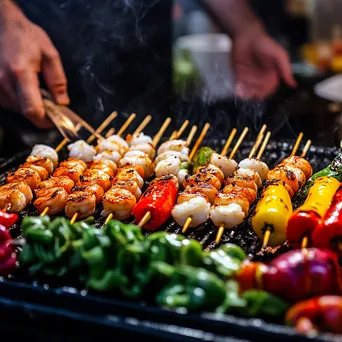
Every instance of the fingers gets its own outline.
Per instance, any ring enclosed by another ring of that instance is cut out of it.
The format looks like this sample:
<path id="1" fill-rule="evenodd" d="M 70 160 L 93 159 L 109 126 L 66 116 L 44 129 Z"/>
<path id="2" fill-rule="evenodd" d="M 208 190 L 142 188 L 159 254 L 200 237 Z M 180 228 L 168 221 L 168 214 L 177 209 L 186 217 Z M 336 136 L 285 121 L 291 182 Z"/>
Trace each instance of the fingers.
<path id="1" fill-rule="evenodd" d="M 56 102 L 61 105 L 69 105 L 70 101 L 67 91 L 67 81 L 62 64 L 59 54 L 53 45 L 48 37 L 46 37 L 46 43 L 44 47 L 43 52 L 42 70 L 44 77 L 46 83 Z"/>
<path id="2" fill-rule="evenodd" d="M 47 128 L 52 127 L 52 123 L 45 117 L 45 112 L 40 92 L 38 76 L 36 71 L 32 68 L 27 67 L 24 65 L 18 65 L 13 68 L 13 72 L 16 80 L 16 92 L 18 97 L 21 113 L 26 117 L 35 125 L 40 128 Z"/>
<path id="3" fill-rule="evenodd" d="M 293 75 L 289 58 L 286 52 L 281 48 L 280 48 L 277 53 L 275 57 L 275 65 L 279 74 L 284 81 L 287 85 L 292 87 L 296 87 L 297 84 L 293 76 Z"/>

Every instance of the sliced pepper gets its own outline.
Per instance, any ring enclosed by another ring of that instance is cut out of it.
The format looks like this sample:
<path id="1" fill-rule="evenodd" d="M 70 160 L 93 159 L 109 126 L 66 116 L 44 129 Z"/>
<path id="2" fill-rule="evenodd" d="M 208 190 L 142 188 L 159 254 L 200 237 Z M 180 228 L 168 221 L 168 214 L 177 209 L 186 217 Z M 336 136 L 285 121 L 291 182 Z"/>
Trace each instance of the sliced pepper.
<path id="1" fill-rule="evenodd" d="M 17 222 L 19 217 L 18 214 L 14 213 L 9 213 L 1 211 L 0 212 L 0 225 L 5 226 L 3 227 L 10 228 L 15 223 Z"/>
<path id="2" fill-rule="evenodd" d="M 204 166 L 208 164 L 210 161 L 212 155 L 215 151 L 212 148 L 205 146 L 199 148 L 192 160 L 192 164 L 193 168 L 192 171 L 195 172 L 200 166 Z"/>

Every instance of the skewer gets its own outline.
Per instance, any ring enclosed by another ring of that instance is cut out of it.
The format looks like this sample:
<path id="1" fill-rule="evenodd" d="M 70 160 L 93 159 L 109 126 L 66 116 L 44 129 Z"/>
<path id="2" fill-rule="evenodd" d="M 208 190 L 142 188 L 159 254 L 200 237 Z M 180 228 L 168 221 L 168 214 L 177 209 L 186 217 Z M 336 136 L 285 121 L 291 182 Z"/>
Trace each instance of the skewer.
<path id="1" fill-rule="evenodd" d="M 176 131 L 175 130 L 176 135 L 175 135 L 174 139 L 177 139 L 182 135 L 189 123 L 189 120 L 185 120 L 181 127 L 180 128 L 178 132 Z"/>
<path id="2" fill-rule="evenodd" d="M 236 128 L 233 128 L 221 152 L 221 155 L 226 155 L 227 152 L 235 136 L 237 131 Z M 185 233 L 188 229 L 190 226 L 192 221 L 192 217 L 191 216 L 187 218 L 184 224 L 182 229 L 182 233 Z"/>
<path id="3" fill-rule="evenodd" d="M 210 124 L 208 123 L 206 123 L 200 135 L 196 141 L 194 146 L 189 156 L 190 161 L 191 161 L 197 151 L 197 150 L 202 142 L 210 127 Z M 190 143 L 188 143 L 189 139 L 191 134 L 190 134 L 187 140 L 187 145 L 188 147 Z"/>
<path id="4" fill-rule="evenodd" d="M 223 148 L 221 152 L 222 157 L 223 156 L 227 156 L 226 155 L 231 144 L 237 132 L 237 129 L 235 128 L 233 128 Z"/>
<path id="5" fill-rule="evenodd" d="M 70 221 L 70 224 L 74 224 L 76 221 L 78 216 L 78 212 L 76 212 L 73 216 Z"/>
<path id="6" fill-rule="evenodd" d="M 174 132 L 173 130 L 173 132 L 169 138 L 169 140 L 173 140 L 176 139 L 177 133 L 176 129 Z"/>
<path id="7" fill-rule="evenodd" d="M 269 242 L 271 235 L 272 232 L 270 228 L 266 229 L 263 239 L 262 248 L 262 249 L 266 248 Z M 293 156 L 295 155 L 297 151 L 301 141 L 303 137 L 303 133 L 301 132 L 299 135 L 295 144 L 292 151 L 291 156 Z M 305 156 L 309 150 L 311 144 L 311 140 L 308 140 L 305 146 L 301 155 L 301 157 L 305 157 Z M 306 236 L 304 236 L 301 244 L 302 248 L 306 248 L 306 247 L 308 244 L 308 237 Z"/>
<path id="8" fill-rule="evenodd" d="M 117 116 L 119 114 L 115 111 L 114 111 L 107 117 L 97 129 L 95 132 L 100 134 Z M 96 137 L 95 135 L 91 135 L 87 142 L 90 144 L 95 138 Z"/>
<path id="9" fill-rule="evenodd" d="M 290 155 L 291 157 L 295 155 L 298 149 L 304 134 L 302 133 L 304 132 L 301 132 L 298 137 L 292 151 Z"/>
<path id="10" fill-rule="evenodd" d="M 115 132 L 115 128 L 111 128 L 106 134 L 105 137 L 107 138 L 114 134 Z"/>
<path id="11" fill-rule="evenodd" d="M 249 130 L 248 127 L 245 127 L 237 142 L 234 147 L 229 157 L 230 159 L 234 159 L 233 158 L 237 151 L 243 141 Z"/>
<path id="12" fill-rule="evenodd" d="M 259 159 L 261 159 L 261 155 L 262 156 L 269 141 L 271 134 L 271 133 L 272 132 L 268 131 L 261 147 L 258 153 L 256 158 Z"/>
<path id="13" fill-rule="evenodd" d="M 135 113 L 132 113 L 122 126 L 119 131 L 118 130 L 117 136 L 121 136 L 128 127 L 132 122 L 135 119 L 136 115 Z"/>
<path id="14" fill-rule="evenodd" d="M 169 116 L 164 122 L 162 126 L 158 132 L 155 136 L 152 143 L 154 147 L 155 146 L 159 143 L 159 142 L 162 136 L 166 130 L 169 125 L 171 121 L 171 119 Z M 113 218 L 113 214 L 111 212 L 107 217 L 104 224 L 107 225 L 109 221 Z"/>
<path id="15" fill-rule="evenodd" d="M 261 130 L 258 135 L 254 144 L 250 152 L 248 157 L 249 159 L 253 157 L 253 156 L 257 150 L 262 140 L 264 133 L 266 129 L 266 125 L 263 125 Z M 238 149 L 242 142 L 248 131 L 248 128 L 246 127 L 240 137 L 232 152 L 234 152 L 233 156 L 232 157 L 232 153 L 230 158 L 232 158 Z M 222 238 L 223 234 L 225 230 L 224 225 L 220 224 L 216 237 L 215 242 L 217 244 L 219 244 Z M 265 141 L 267 137 L 267 135 L 266 134 Z M 268 141 L 269 137 L 267 140 Z"/>
<path id="16" fill-rule="evenodd" d="M 204 138 L 210 127 L 210 123 L 206 123 L 204 126 L 200 135 L 196 141 L 192 150 L 191 151 L 189 156 L 189 160 L 191 161 L 197 150 Z M 140 221 L 137 225 L 141 228 L 151 219 L 151 214 L 150 212 L 146 212 L 142 219 Z M 197 126 L 193 126 L 186 141 L 186 146 L 189 146 L 196 132 L 197 128 Z"/>
<path id="17" fill-rule="evenodd" d="M 145 127 L 147 126 L 150 121 L 151 121 L 152 117 L 153 116 L 149 115 L 145 117 L 145 118 L 134 132 L 133 135 L 133 136 L 137 135 L 142 132 Z"/>

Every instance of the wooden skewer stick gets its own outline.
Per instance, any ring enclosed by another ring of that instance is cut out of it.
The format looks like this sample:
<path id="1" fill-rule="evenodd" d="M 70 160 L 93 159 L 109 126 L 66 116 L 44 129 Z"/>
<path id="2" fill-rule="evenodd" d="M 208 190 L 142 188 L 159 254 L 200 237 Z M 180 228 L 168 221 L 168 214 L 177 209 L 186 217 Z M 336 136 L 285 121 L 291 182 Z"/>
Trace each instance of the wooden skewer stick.
<path id="1" fill-rule="evenodd" d="M 237 151 L 243 141 L 249 130 L 248 127 L 245 127 L 237 142 L 234 147 L 229 157 L 230 159 L 234 159 L 233 158 Z"/>
<path id="2" fill-rule="evenodd" d="M 163 135 L 169 125 L 171 121 L 171 119 L 172 118 L 168 117 L 163 124 L 159 131 L 155 136 L 153 139 L 152 144 L 156 147 Z"/>
<path id="3" fill-rule="evenodd" d="M 145 214 L 138 224 L 139 227 L 142 228 L 143 228 L 146 223 L 148 223 L 149 219 L 150 220 L 152 216 L 150 211 L 146 212 Z"/>
<path id="4" fill-rule="evenodd" d="M 261 158 L 265 150 L 271 136 L 271 132 L 269 131 L 268 131 L 261 147 L 258 153 L 256 158 L 258 159 L 262 159 Z"/>
<path id="5" fill-rule="evenodd" d="M 173 131 L 173 132 L 169 138 L 169 140 L 173 140 L 176 139 L 177 134 L 177 130 Z"/>
<path id="6" fill-rule="evenodd" d="M 221 155 L 226 155 L 227 151 L 228 150 L 233 139 L 236 133 L 236 128 L 233 128 L 221 153 Z M 192 222 L 192 218 L 191 216 L 187 218 L 184 224 L 182 229 L 182 233 L 185 233 L 188 229 L 190 226 Z"/>
<path id="7" fill-rule="evenodd" d="M 198 128 L 195 124 L 191 129 L 191 130 L 187 138 L 186 142 L 186 146 L 190 146 L 193 139 L 197 131 Z"/>
<path id="8" fill-rule="evenodd" d="M 95 132 L 97 133 L 101 133 L 117 116 L 119 114 L 115 111 L 114 111 L 107 117 L 97 129 Z M 91 135 L 88 140 L 87 143 L 90 144 L 96 137 L 97 136 Z"/>
<path id="9" fill-rule="evenodd" d="M 272 232 L 271 229 L 266 229 L 263 239 L 262 249 L 266 248 L 269 242 L 271 235 Z"/>
<path id="10" fill-rule="evenodd" d="M 249 159 L 251 159 L 254 155 L 258 149 L 264 137 L 264 136 L 262 133 L 260 136 L 260 133 L 254 144 L 248 156 Z"/>
<path id="11" fill-rule="evenodd" d="M 70 224 L 74 224 L 76 221 L 79 213 L 77 211 L 73 216 L 70 221 Z"/>
<path id="12" fill-rule="evenodd" d="M 179 138 L 183 133 L 187 127 L 189 123 L 189 120 L 185 120 L 184 122 L 178 131 L 178 133 L 176 130 L 176 134 L 174 138 L 175 139 L 179 139 Z"/>
<path id="13" fill-rule="evenodd" d="M 201 144 L 210 127 L 210 124 L 208 123 L 206 123 L 203 128 L 201 133 L 200 134 L 200 135 L 196 141 L 193 148 L 190 153 L 189 157 L 190 161 L 191 161 L 197 151 L 197 150 Z M 187 142 L 187 146 L 189 146 L 188 142 L 189 138 L 188 138 Z"/>
<path id="14" fill-rule="evenodd" d="M 125 131 L 132 122 L 135 119 L 136 115 L 135 113 L 132 113 L 122 126 L 116 135 L 120 137 Z"/>
<path id="15" fill-rule="evenodd" d="M 301 155 L 301 157 L 305 157 L 305 156 L 309 150 L 311 145 L 311 139 L 310 141 L 309 139 L 304 147 L 303 151 Z"/>
<path id="16" fill-rule="evenodd" d="M 156 146 L 159 142 L 162 136 L 166 130 L 169 125 L 171 121 L 171 119 L 169 116 L 165 121 L 160 129 L 156 135 L 153 140 L 153 146 Z M 113 217 L 113 213 L 110 213 L 107 217 L 104 224 L 107 225 L 109 222 Z M 148 220 L 144 223 L 146 224 L 148 221 Z"/>
<path id="17" fill-rule="evenodd" d="M 302 140 L 304 134 L 302 133 L 304 132 L 301 132 L 298 137 L 291 153 L 290 156 L 294 156 L 296 153 Z"/>
<path id="18" fill-rule="evenodd" d="M 110 130 L 106 133 L 105 137 L 108 138 L 115 133 L 115 128 L 113 128 L 109 129 Z"/>
<path id="19" fill-rule="evenodd" d="M 143 120 L 135 131 L 134 130 L 133 136 L 135 136 L 141 133 L 143 130 L 148 124 L 152 119 L 152 117 L 153 116 L 150 115 L 146 116 L 144 120 Z"/>
<path id="20" fill-rule="evenodd" d="M 237 129 L 235 128 L 233 128 L 223 148 L 220 154 L 223 156 L 226 156 L 229 148 L 237 132 Z"/>

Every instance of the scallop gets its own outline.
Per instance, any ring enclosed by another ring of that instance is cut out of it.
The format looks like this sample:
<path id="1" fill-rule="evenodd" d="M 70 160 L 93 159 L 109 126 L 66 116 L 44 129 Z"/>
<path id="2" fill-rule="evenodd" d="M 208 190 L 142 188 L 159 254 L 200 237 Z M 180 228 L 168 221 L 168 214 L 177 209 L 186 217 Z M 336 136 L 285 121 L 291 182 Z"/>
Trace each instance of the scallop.
<path id="1" fill-rule="evenodd" d="M 122 157 L 120 153 L 116 151 L 106 150 L 97 154 L 93 159 L 94 160 L 101 160 L 106 159 L 111 160 L 117 164 L 120 160 Z"/>
<path id="2" fill-rule="evenodd" d="M 234 160 L 221 155 L 215 152 L 211 156 L 210 160 L 210 164 L 212 164 L 220 168 L 223 173 L 225 178 L 229 176 L 234 175 L 233 174 L 237 167 L 237 162 Z"/>
<path id="3" fill-rule="evenodd" d="M 152 144 L 153 141 L 151 137 L 147 135 L 146 135 L 142 132 L 140 133 L 132 136 L 131 134 L 127 139 L 127 141 L 130 147 L 131 146 L 147 143 L 148 144 Z"/>
<path id="4" fill-rule="evenodd" d="M 83 140 L 79 140 L 74 143 L 68 145 L 69 155 L 71 158 L 75 158 L 80 159 L 86 162 L 93 160 L 93 159 L 96 154 L 96 149 L 92 146 L 88 144 L 84 141 Z"/>
<path id="5" fill-rule="evenodd" d="M 160 177 L 164 175 L 170 174 L 177 175 L 180 169 L 181 163 L 180 159 L 177 157 L 170 157 L 160 162 L 156 165 L 155 170 L 156 177 Z"/>
<path id="6" fill-rule="evenodd" d="M 155 150 L 152 144 L 148 143 L 138 143 L 140 144 L 136 144 L 130 147 L 129 151 L 140 151 L 146 153 L 149 157 L 149 158 L 153 160 L 155 157 Z"/>
<path id="7" fill-rule="evenodd" d="M 58 155 L 56 151 L 51 147 L 46 145 L 40 144 L 38 144 L 33 147 L 33 148 L 30 155 L 33 156 L 39 157 L 46 158 L 50 159 L 53 163 L 55 168 L 57 167 L 58 163 Z"/>
<path id="8" fill-rule="evenodd" d="M 239 163 L 239 168 L 248 169 L 256 171 L 259 175 L 262 181 L 265 181 L 267 178 L 267 176 L 269 169 L 266 163 L 260 160 L 261 159 L 251 158 L 252 159 L 246 158 Z"/>
<path id="9" fill-rule="evenodd" d="M 157 155 L 158 154 L 159 155 L 164 152 L 169 151 L 174 151 L 179 152 L 187 156 L 189 155 L 190 151 L 188 147 L 186 145 L 186 141 L 182 140 L 171 140 L 164 142 L 158 149 Z"/>
<path id="10" fill-rule="evenodd" d="M 181 153 L 182 152 L 172 151 L 165 151 L 156 157 L 155 162 L 158 163 L 165 159 L 169 157 L 177 157 L 179 158 L 181 162 L 190 162 L 189 156 Z"/>
<path id="11" fill-rule="evenodd" d="M 231 229 L 242 223 L 245 217 L 245 214 L 241 206 L 235 203 L 233 203 L 226 206 L 221 205 L 217 205 L 213 206 L 210 210 L 210 218 L 216 227 L 225 226 L 223 227 L 227 229 Z"/>
<path id="12" fill-rule="evenodd" d="M 192 219 L 190 227 L 196 227 L 203 223 L 207 221 L 209 217 L 210 207 L 210 203 L 206 201 L 206 199 L 202 197 L 197 197 L 189 200 L 180 204 L 176 204 L 172 210 L 172 215 L 174 219 L 178 225 L 183 226 L 185 223 L 188 217 L 191 217 Z"/>

